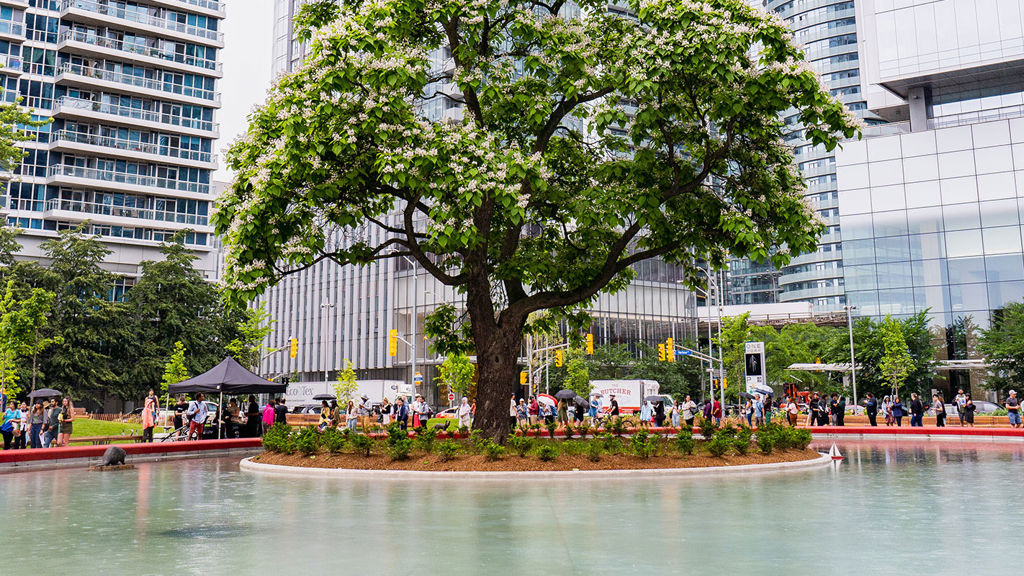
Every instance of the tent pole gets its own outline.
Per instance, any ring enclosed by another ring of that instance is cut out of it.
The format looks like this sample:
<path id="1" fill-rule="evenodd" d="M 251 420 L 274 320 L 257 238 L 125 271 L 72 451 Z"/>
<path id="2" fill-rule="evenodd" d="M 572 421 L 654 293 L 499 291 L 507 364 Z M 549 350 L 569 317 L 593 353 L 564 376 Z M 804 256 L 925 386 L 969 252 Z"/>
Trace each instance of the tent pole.
<path id="1" fill-rule="evenodd" d="M 223 427 L 223 393 L 221 390 L 220 394 L 218 412 L 218 439 L 222 439 Z"/>

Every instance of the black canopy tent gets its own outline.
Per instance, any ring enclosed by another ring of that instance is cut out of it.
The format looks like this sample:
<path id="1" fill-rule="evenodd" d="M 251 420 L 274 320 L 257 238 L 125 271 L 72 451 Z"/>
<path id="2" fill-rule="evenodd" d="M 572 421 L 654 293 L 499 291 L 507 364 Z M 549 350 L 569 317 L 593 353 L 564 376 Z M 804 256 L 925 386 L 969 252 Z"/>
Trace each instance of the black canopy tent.
<path id="1" fill-rule="evenodd" d="M 195 377 L 169 386 L 168 390 L 170 395 L 185 393 L 216 393 L 220 394 L 218 410 L 221 414 L 223 407 L 223 394 L 277 394 L 284 393 L 287 388 L 287 384 L 272 382 L 255 374 L 244 367 L 231 357 L 227 357 L 215 367 L 204 373 Z M 218 436 L 221 436 L 221 427 L 218 425 Z"/>

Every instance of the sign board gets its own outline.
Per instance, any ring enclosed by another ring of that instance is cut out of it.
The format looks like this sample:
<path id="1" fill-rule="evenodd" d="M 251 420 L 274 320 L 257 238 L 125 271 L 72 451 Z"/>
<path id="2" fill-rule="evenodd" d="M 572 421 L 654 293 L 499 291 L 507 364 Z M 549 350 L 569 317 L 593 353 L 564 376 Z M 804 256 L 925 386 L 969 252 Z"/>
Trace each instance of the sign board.
<path id="1" fill-rule="evenodd" d="M 421 373 L 417 372 L 414 376 L 413 378 L 413 382 L 417 385 L 422 384 L 423 380 L 423 377 Z"/>
<path id="2" fill-rule="evenodd" d="M 693 352 L 690 350 L 676 350 L 675 354 L 677 355 L 675 356 L 687 356 L 692 355 Z"/>
<path id="3" fill-rule="evenodd" d="M 745 381 L 747 391 L 762 389 L 766 386 L 765 363 L 765 351 L 763 342 L 746 342 L 745 347 L 744 365 L 745 371 Z"/>
<path id="4" fill-rule="evenodd" d="M 456 398 L 456 395 L 453 393 L 449 393 L 447 396 L 449 403 L 454 402 Z"/>

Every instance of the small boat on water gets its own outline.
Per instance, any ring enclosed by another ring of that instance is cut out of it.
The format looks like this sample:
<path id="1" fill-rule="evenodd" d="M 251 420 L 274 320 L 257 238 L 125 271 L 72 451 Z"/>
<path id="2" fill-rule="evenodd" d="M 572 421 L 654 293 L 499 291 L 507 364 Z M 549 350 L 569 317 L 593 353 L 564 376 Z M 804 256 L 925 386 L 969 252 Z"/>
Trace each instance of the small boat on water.
<path id="1" fill-rule="evenodd" d="M 829 455 L 833 461 L 840 461 L 844 459 L 844 456 L 840 452 L 835 443 L 834 442 L 829 450 Z"/>

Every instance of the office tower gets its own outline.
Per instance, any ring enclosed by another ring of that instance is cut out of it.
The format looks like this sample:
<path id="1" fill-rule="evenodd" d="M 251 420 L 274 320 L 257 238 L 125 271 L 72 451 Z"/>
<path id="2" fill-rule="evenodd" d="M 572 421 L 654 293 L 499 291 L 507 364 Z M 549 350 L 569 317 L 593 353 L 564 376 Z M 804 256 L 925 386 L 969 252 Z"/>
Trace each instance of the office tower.
<path id="1" fill-rule="evenodd" d="M 264 295 L 267 308 L 277 324 L 268 344 L 284 350 L 267 358 L 262 368 L 267 376 L 290 375 L 303 383 L 333 381 L 346 358 L 354 363 L 360 378 L 411 381 L 412 357 L 410 346 L 402 342 L 396 358 L 388 357 L 388 331 L 395 328 L 403 339 L 416 343 L 416 371 L 422 373 L 428 399 L 435 403 L 433 381 L 439 359 L 428 351 L 428 341 L 423 338 L 424 318 L 440 304 L 450 303 L 461 309 L 463 297 L 440 283 L 409 260 L 401 257 L 360 267 L 323 263 L 284 279 Z M 670 337 L 679 342 L 694 337 L 694 296 L 677 282 L 681 277 L 678 269 L 659 261 L 647 261 L 636 265 L 637 279 L 629 288 L 617 294 L 600 296 L 591 311 L 595 344 L 615 343 L 635 347 L 640 340 L 653 345 Z M 273 70 L 276 74 L 287 73 L 300 67 L 305 47 L 294 40 L 293 18 L 303 1 L 299 0 L 277 0 L 275 7 L 275 38 Z M 426 118 L 460 120 L 462 107 L 438 97 L 420 110 Z M 438 70 L 450 65 L 450 59 L 438 50 L 432 57 Z M 382 241 L 378 227 L 366 229 L 370 243 Z M 293 336 L 299 343 L 296 358 L 290 358 L 288 343 Z M 430 90 L 451 91 L 450 85 L 436 85 Z"/>
<path id="2" fill-rule="evenodd" d="M 846 295 L 861 316 L 901 316 L 929 309 L 936 341 L 942 344 L 940 360 L 978 360 L 976 346 L 979 329 L 988 327 L 993 314 L 1006 303 L 1024 298 L 1024 254 L 1021 235 L 1024 198 L 1024 3 L 1019 0 L 943 0 L 895 5 L 891 2 L 858 2 L 858 21 L 862 28 L 862 78 L 869 108 L 891 124 L 869 128 L 863 141 L 847 142 L 837 156 Z M 953 370 L 950 377 L 950 386 L 977 385 L 985 371 Z"/>
<path id="3" fill-rule="evenodd" d="M 182 230 L 188 230 L 183 243 L 198 254 L 197 266 L 208 278 L 216 271 L 214 245 L 209 219 L 213 206 L 212 172 L 215 168 L 214 141 L 219 135 L 213 116 L 221 101 L 215 84 L 222 75 L 219 53 L 225 44 L 221 27 L 225 14 L 224 3 L 217 0 L 13 0 L 0 3 L 0 67 L 6 103 L 21 95 L 23 105 L 54 122 L 38 130 L 36 141 L 25 144 L 27 155 L 7 188 L 6 216 L 10 224 L 24 228 L 22 257 L 39 258 L 40 244 L 60 231 L 88 222 L 85 232 L 99 235 L 112 252 L 104 265 L 121 277 L 115 296 L 132 282 L 140 261 L 159 258 L 159 244 Z"/>

